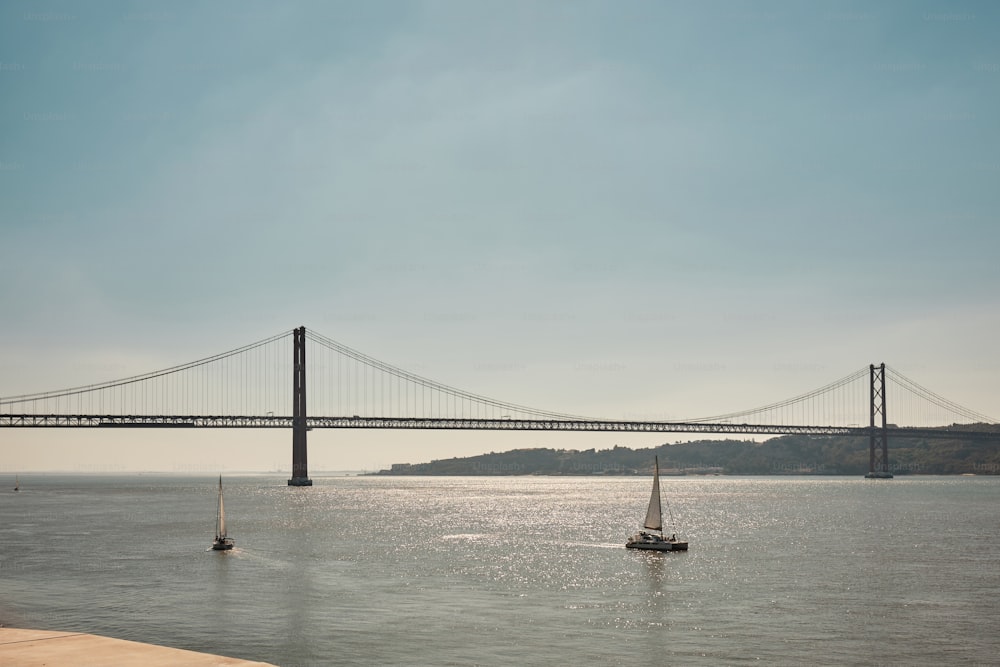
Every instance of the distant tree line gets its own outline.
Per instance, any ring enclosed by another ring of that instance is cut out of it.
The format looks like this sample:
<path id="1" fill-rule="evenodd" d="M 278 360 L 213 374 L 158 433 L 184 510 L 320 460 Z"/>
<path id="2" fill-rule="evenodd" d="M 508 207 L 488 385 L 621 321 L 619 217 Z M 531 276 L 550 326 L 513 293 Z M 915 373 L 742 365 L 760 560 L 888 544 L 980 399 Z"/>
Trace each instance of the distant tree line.
<path id="1" fill-rule="evenodd" d="M 575 450 L 542 448 L 522 449 L 413 464 L 394 464 L 391 469 L 375 473 L 381 475 L 451 475 L 474 476 L 519 475 L 651 475 L 654 455 L 659 457 L 661 474 L 765 474 L 863 475 L 869 468 L 869 441 L 867 437 L 790 435 L 773 438 L 763 442 L 731 440 L 700 440 L 641 449 L 616 446 L 610 449 Z M 988 440 L 965 440 L 938 438 L 889 438 L 889 469 L 895 475 L 920 474 L 944 475 L 963 474 L 1000 475 L 1000 426 L 982 425 L 981 429 L 997 433 L 997 438 Z"/>

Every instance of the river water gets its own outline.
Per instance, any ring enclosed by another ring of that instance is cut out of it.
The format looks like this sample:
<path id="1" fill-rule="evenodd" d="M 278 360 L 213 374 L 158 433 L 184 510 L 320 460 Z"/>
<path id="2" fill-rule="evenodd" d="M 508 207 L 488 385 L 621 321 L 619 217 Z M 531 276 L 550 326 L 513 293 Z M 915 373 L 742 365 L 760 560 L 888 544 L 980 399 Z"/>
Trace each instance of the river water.
<path id="1" fill-rule="evenodd" d="M 276 475 L 225 478 L 228 525 L 238 547 L 230 553 L 208 551 L 215 525 L 217 479 L 208 477 L 21 475 L 22 492 L 0 491 L 0 624 L 93 633 L 298 667 L 307 665 L 802 664 L 902 665 L 997 664 L 1000 647 L 1000 477 L 906 477 L 889 480 L 813 477 L 663 477 L 663 494 L 689 552 L 637 553 L 622 546 L 644 518 L 651 480 L 645 477 L 507 478 L 315 477 L 313 488 L 290 488 Z"/>

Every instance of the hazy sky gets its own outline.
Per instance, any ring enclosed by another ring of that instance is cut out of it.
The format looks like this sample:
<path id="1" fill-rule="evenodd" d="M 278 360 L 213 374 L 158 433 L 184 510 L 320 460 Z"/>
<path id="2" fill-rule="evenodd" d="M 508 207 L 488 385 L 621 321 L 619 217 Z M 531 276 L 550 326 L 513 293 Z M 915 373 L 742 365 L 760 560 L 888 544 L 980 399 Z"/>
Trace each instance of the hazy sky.
<path id="1" fill-rule="evenodd" d="M 223 352 L 300 325 L 391 363 L 475 393 L 560 412 L 613 417 L 641 413 L 677 418 L 718 414 L 783 400 L 882 360 L 945 397 L 985 414 L 1000 414 L 1000 261 L 1000 6 L 993 2 L 674 2 L 500 1 L 240 2 L 4 2 L 0 16 L 0 397 L 130 376 Z M 290 467 L 290 432 L 107 432 L 5 429 L 0 430 L 0 471 L 43 469 L 147 469 L 203 471 Z M 675 436 L 312 432 L 311 468 L 365 468 L 518 447 L 652 446 Z"/>

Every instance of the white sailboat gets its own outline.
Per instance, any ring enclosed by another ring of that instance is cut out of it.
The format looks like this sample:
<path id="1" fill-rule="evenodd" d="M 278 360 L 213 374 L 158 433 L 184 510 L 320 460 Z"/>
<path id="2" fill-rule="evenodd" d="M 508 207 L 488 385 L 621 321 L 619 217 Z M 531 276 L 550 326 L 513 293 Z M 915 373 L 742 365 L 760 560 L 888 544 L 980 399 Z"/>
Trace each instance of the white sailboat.
<path id="1" fill-rule="evenodd" d="M 223 497 L 221 474 L 219 480 L 218 502 L 217 523 L 216 536 L 212 546 L 212 550 L 230 550 L 234 548 L 235 543 L 233 538 L 228 537 L 226 533 L 224 504 Z"/>
<path id="2" fill-rule="evenodd" d="M 658 531 L 658 534 L 642 531 L 630 538 L 626 543 L 626 548 L 662 551 L 688 550 L 688 543 L 684 541 L 679 541 L 674 534 L 669 537 L 664 537 L 659 482 L 658 457 L 654 457 L 654 474 L 652 491 L 644 523 L 645 529 Z"/>

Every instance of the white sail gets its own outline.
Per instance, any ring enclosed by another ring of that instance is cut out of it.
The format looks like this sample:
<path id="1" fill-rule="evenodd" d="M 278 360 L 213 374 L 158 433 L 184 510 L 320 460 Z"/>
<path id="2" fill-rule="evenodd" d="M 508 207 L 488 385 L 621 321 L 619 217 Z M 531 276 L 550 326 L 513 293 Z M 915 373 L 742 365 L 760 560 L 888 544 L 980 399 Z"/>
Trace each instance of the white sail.
<path id="1" fill-rule="evenodd" d="M 219 495 L 218 506 L 217 529 L 217 537 L 222 538 L 226 537 L 225 517 L 223 497 L 221 476 L 220 474 L 219 483 Z"/>
<path id="2" fill-rule="evenodd" d="M 644 525 L 645 528 L 649 529 L 662 531 L 662 514 L 660 500 L 658 462 L 658 456 L 654 460 L 654 478 L 651 496 Z"/>

